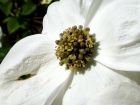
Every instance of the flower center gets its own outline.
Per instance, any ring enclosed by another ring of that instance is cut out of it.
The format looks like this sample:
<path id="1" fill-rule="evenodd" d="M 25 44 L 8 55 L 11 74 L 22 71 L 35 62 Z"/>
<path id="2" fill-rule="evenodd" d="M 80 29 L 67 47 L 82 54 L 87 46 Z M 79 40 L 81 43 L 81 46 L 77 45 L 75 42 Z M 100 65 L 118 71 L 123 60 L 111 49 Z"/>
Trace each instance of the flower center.
<path id="1" fill-rule="evenodd" d="M 66 64 L 67 69 L 74 70 L 78 71 L 82 69 L 80 68 L 84 68 L 89 64 L 94 61 L 93 58 L 95 56 L 96 50 L 95 52 L 96 44 L 95 35 L 89 34 L 90 28 L 86 27 L 87 28 L 83 28 L 83 26 L 79 25 L 78 27 L 76 26 L 71 27 L 65 30 L 61 33 L 60 34 L 60 40 L 56 40 L 56 45 L 57 43 L 56 50 L 56 55 L 57 57 L 60 61 L 60 65 L 62 65 Z"/>

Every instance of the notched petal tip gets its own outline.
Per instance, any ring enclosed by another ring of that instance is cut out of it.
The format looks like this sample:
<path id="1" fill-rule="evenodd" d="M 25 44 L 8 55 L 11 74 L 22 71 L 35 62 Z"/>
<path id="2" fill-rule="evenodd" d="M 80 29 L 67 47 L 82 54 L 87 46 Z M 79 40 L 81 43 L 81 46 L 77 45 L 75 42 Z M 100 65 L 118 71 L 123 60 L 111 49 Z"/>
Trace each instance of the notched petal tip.
<path id="1" fill-rule="evenodd" d="M 51 41 L 48 37 L 44 35 L 37 34 L 35 35 L 29 36 L 23 39 L 16 43 L 12 49 L 9 52 L 2 62 L 0 66 L 0 73 L 1 77 L 6 79 L 13 80 L 21 79 L 21 77 L 25 77 L 26 74 L 37 74 L 38 71 L 40 67 L 41 67 L 52 59 L 53 59 L 53 47 L 54 47 Z M 29 75 L 26 77 L 27 78 Z"/>
<path id="2" fill-rule="evenodd" d="M 21 75 L 20 78 L 19 76 L 17 80 L 25 80 L 30 78 L 34 76 L 33 74 L 24 74 L 26 75 Z"/>

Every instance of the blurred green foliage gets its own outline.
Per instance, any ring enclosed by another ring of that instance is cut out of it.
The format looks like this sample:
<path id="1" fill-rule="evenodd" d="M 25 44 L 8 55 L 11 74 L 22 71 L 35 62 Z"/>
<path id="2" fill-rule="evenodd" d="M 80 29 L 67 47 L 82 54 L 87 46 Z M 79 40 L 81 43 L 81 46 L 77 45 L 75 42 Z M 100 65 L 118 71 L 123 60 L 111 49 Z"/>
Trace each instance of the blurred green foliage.
<path id="1" fill-rule="evenodd" d="M 42 29 L 42 22 L 43 18 L 47 11 L 47 6 L 48 8 L 49 4 L 41 4 L 42 0 L 0 0 L 0 25 L 2 28 L 3 33 L 2 42 L 2 48 L 0 48 L 0 63 L 4 57 L 12 46 L 19 40 L 29 35 L 37 33 L 40 33 Z M 52 2 L 56 1 L 58 0 L 52 0 Z"/>

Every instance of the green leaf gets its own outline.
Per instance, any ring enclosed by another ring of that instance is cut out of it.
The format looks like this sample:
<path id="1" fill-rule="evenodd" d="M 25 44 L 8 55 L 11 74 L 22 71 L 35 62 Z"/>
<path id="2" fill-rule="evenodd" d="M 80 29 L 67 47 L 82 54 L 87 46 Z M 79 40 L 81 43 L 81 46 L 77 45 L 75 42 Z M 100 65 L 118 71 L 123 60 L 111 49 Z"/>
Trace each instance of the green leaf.
<path id="1" fill-rule="evenodd" d="M 0 4 L 0 9 L 7 17 L 11 12 L 12 6 L 12 2 L 8 2 L 6 3 Z"/>
<path id="2" fill-rule="evenodd" d="M 20 28 L 20 24 L 19 23 L 18 18 L 13 17 L 9 17 L 3 21 L 7 23 L 7 26 L 9 33 L 14 33 L 16 31 Z"/>
<path id="3" fill-rule="evenodd" d="M 21 29 L 28 29 L 27 26 L 28 26 L 28 22 L 24 21 L 22 21 L 20 22 L 21 26 L 20 25 Z"/>
<path id="4" fill-rule="evenodd" d="M 27 31 L 27 29 L 23 32 L 22 36 L 25 37 L 32 34 L 31 30 L 29 28 Z"/>
<path id="5" fill-rule="evenodd" d="M 28 2 L 32 2 L 32 0 L 25 0 L 23 1 L 27 3 Z"/>
<path id="6" fill-rule="evenodd" d="M 0 0 L 0 3 L 6 3 L 11 1 L 12 3 L 12 0 Z"/>
<path id="7" fill-rule="evenodd" d="M 30 14 L 34 12 L 35 11 L 37 6 L 31 2 L 27 2 L 29 3 L 24 3 L 21 8 L 21 15 L 25 15 L 25 16 Z"/>
<path id="8" fill-rule="evenodd" d="M 6 55 L 10 49 L 9 47 L 3 47 L 1 48 L 0 49 L 0 63 Z"/>

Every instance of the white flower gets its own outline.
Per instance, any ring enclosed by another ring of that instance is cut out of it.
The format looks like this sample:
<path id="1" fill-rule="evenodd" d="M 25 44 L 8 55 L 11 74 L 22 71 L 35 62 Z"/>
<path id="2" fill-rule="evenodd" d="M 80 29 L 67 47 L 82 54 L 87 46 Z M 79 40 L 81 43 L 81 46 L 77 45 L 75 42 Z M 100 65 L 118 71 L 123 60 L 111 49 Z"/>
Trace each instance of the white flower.
<path id="1" fill-rule="evenodd" d="M 62 0 L 60 2 L 56 2 L 49 6 L 46 16 L 44 17 L 42 34 L 38 34 L 31 36 L 25 38 L 15 44 L 15 45 L 9 52 L 3 61 L 0 66 L 0 105 L 93 105 L 123 105 L 121 104 L 130 105 L 137 105 L 140 103 L 139 94 L 140 87 L 135 84 L 140 84 L 139 78 L 140 64 L 140 33 L 139 29 L 140 25 L 140 0 L 124 0 L 126 1 L 118 0 Z M 56 57 L 55 52 L 55 40 L 59 39 L 59 34 L 66 29 L 75 25 L 82 25 L 86 27 L 90 27 L 92 33 L 96 33 L 96 39 L 100 44 L 98 50 L 98 54 L 95 59 L 96 61 L 96 65 L 87 70 L 82 74 L 79 73 L 75 74 L 70 70 L 66 70 L 64 66 L 59 66 L 59 61 Z M 20 80 L 22 76 L 22 78 L 26 76 L 31 77 L 24 80 Z"/>
<path id="2" fill-rule="evenodd" d="M 104 89 L 104 91 L 95 96 L 91 98 L 87 105 L 94 105 L 92 104 L 97 105 L 138 105 L 140 104 L 140 100 L 138 99 L 140 96 L 140 87 L 136 85 L 134 85 L 127 83 L 120 83 L 122 84 L 111 86 L 109 87 Z"/>

